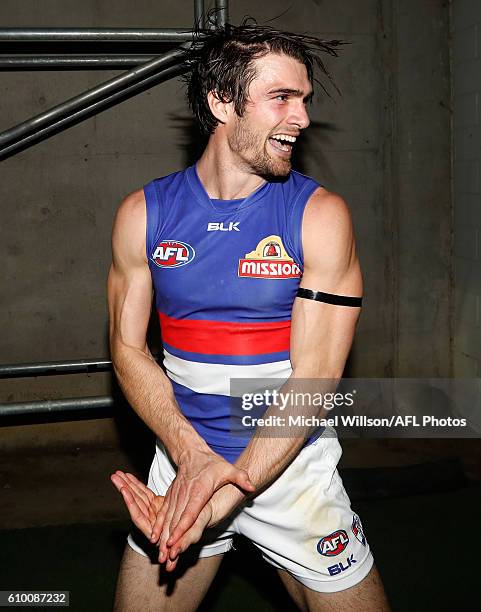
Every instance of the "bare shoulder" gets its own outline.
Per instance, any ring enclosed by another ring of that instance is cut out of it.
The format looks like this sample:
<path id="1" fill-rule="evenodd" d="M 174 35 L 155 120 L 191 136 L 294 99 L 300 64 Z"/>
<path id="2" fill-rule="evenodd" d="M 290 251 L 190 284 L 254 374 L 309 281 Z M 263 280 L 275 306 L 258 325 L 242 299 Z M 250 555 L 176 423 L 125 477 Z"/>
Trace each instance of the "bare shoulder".
<path id="1" fill-rule="evenodd" d="M 139 189 L 126 196 L 122 201 L 117 211 L 116 221 L 136 223 L 145 223 L 146 213 L 146 203 L 143 189 Z"/>
<path id="2" fill-rule="evenodd" d="M 356 251 L 351 217 L 348 205 L 342 197 L 323 188 L 318 188 L 311 196 L 305 208 L 302 227 L 302 240 L 304 256 L 304 273 L 308 275 L 314 274 L 318 285 L 317 290 L 331 291 L 340 293 L 340 289 L 351 291 L 348 295 L 359 295 L 351 292 L 360 290 L 361 284 L 359 266 Z"/>
<path id="3" fill-rule="evenodd" d="M 352 231 L 352 222 L 348 204 L 341 196 L 322 187 L 318 187 L 310 197 L 305 209 L 303 221 L 303 232 L 306 236 L 312 233 L 318 237 L 331 235 L 332 237 L 333 232 L 341 237 L 348 238 Z"/>
<path id="4" fill-rule="evenodd" d="M 130 193 L 121 203 L 117 211 L 114 223 L 112 235 L 112 243 L 114 254 L 114 260 L 116 254 L 130 255 L 136 258 L 146 259 L 145 254 L 146 212 L 146 204 L 143 189 Z"/>

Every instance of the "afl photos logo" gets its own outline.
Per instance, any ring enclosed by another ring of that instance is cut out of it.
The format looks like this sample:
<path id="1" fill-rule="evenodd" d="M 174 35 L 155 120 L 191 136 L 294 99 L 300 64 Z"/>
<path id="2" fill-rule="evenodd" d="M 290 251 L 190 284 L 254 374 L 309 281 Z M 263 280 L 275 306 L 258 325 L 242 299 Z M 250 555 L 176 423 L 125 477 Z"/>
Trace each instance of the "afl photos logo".
<path id="1" fill-rule="evenodd" d="M 246 254 L 245 258 L 239 260 L 238 277 L 265 278 L 276 279 L 297 278 L 301 276 L 301 272 L 299 267 L 287 253 L 283 245 L 280 237 L 275 235 L 270 235 L 259 242 L 255 250 Z"/>
<path id="2" fill-rule="evenodd" d="M 329 557 L 338 555 L 345 550 L 349 542 L 349 538 L 345 530 L 338 530 L 321 539 L 318 543 L 317 548 L 318 551 L 321 555 Z"/>
<path id="3" fill-rule="evenodd" d="M 152 255 L 152 260 L 158 267 L 173 268 L 183 266 L 187 264 L 193 260 L 195 256 L 195 249 L 190 245 L 181 241 L 169 240 L 164 240 L 156 247 Z"/>

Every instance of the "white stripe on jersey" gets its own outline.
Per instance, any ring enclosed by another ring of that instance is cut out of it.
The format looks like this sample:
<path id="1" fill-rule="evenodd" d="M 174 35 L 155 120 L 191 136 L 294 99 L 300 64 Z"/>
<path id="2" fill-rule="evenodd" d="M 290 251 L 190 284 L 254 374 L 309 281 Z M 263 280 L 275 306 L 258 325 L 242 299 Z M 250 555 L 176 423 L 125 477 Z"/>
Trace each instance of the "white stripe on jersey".
<path id="1" fill-rule="evenodd" d="M 231 396 L 230 379 L 235 378 L 269 379 L 274 378 L 285 380 L 291 375 L 292 369 L 290 360 L 277 361 L 264 364 L 246 365 L 233 365 L 202 363 L 182 359 L 173 355 L 164 349 L 164 363 L 168 376 L 176 382 L 198 393 Z"/>

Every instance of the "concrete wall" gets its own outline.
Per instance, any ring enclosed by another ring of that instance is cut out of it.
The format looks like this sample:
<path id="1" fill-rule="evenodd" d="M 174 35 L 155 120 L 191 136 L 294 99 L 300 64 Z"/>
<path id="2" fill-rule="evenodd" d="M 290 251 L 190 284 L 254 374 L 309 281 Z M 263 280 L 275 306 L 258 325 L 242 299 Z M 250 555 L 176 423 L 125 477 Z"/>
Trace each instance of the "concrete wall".
<path id="1" fill-rule="evenodd" d="M 451 295 L 452 291 L 451 252 L 451 176 L 450 93 L 449 36 L 449 4 L 437 1 L 402 0 L 393 3 L 394 46 L 393 99 L 395 125 L 392 154 L 392 174 L 395 246 L 394 266 L 395 304 L 395 371 L 398 376 L 425 377 L 450 376 L 452 369 Z"/>
<path id="2" fill-rule="evenodd" d="M 332 100 L 319 93 L 311 110 L 312 126 L 297 156 L 298 167 L 343 196 L 351 206 L 365 281 L 365 306 L 347 371 L 350 376 L 449 375 L 451 366 L 450 277 L 451 204 L 450 199 L 450 97 L 448 33 L 449 7 L 444 3 L 425 0 L 358 0 L 340 3 L 334 0 L 273 0 L 261 4 L 247 0 L 231 3 L 231 21 L 236 22 L 249 13 L 262 22 L 274 18 L 277 27 L 351 41 L 337 57 L 325 60 L 343 94 L 341 98 L 331 89 Z M 153 178 L 176 170 L 193 161 L 190 117 L 179 81 L 169 81 L 1 163 L 0 195 L 4 222 L 0 225 L 0 243 L 4 245 L 2 288 L 0 362 L 6 363 L 101 357 L 108 354 L 105 283 L 110 259 L 110 229 L 120 198 Z M 192 23 L 192 2 L 148 0 L 108 2 L 104 0 L 54 0 L 47 2 L 4 0 L 0 5 L 0 22 L 5 26 L 65 26 L 184 27 Z M 112 72 L 3 72 L 0 79 L 1 131 L 118 73 Z M 123 437 L 117 421 L 102 419 L 0 429 L 0 446 L 4 449 L 35 447 L 42 451 L 54 446 L 79 447 L 86 444 L 118 446 Z M 1 381 L 0 401 L 109 394 L 112 384 L 110 374 Z"/>
<path id="3" fill-rule="evenodd" d="M 480 116 L 481 92 L 481 5 L 467 0 L 459 0 L 453 3 L 453 47 L 454 165 L 455 255 L 456 272 L 455 349 L 455 376 L 481 377 L 481 340 L 480 317 L 481 276 L 480 260 L 481 254 L 481 187 L 480 178 L 481 156 L 481 120 Z"/>

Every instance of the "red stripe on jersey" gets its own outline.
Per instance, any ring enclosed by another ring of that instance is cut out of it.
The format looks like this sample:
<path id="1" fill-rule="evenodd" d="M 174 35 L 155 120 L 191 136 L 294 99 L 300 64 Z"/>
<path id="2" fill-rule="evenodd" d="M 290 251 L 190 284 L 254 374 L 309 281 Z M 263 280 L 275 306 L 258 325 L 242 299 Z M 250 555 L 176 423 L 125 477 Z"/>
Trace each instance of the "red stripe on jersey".
<path id="1" fill-rule="evenodd" d="M 168 316 L 158 311 L 163 341 L 180 350 L 204 354 L 233 355 L 254 355 L 284 351 L 288 351 L 290 346 L 290 321 L 243 323 L 237 323 L 207 320 L 177 319 Z"/>

